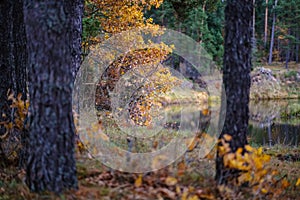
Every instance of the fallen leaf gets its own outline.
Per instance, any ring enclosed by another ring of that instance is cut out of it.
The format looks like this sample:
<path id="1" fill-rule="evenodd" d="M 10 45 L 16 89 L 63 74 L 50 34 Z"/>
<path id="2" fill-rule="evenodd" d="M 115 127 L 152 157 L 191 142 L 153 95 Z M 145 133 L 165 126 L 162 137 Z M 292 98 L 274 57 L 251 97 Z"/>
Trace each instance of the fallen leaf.
<path id="1" fill-rule="evenodd" d="M 232 136 L 231 136 L 227 134 L 223 135 L 223 136 L 226 141 L 231 141 L 232 140 Z"/>
<path id="2" fill-rule="evenodd" d="M 158 192 L 162 193 L 165 197 L 166 196 L 171 199 L 175 199 L 176 197 L 176 193 L 166 188 L 161 188 L 157 189 L 157 193 Z"/>
<path id="3" fill-rule="evenodd" d="M 137 187 L 140 187 L 142 184 L 142 175 L 140 174 L 137 179 L 136 179 L 134 184 L 136 188 Z"/>
<path id="4" fill-rule="evenodd" d="M 176 185 L 178 181 L 177 180 L 176 178 L 168 176 L 165 181 L 165 182 L 168 186 L 172 186 Z"/>
<path id="5" fill-rule="evenodd" d="M 192 195 L 194 196 L 188 197 L 188 200 L 199 200 L 198 196 L 196 195 Z"/>
<path id="6" fill-rule="evenodd" d="M 298 178 L 296 183 L 295 186 L 300 186 L 300 178 Z"/>

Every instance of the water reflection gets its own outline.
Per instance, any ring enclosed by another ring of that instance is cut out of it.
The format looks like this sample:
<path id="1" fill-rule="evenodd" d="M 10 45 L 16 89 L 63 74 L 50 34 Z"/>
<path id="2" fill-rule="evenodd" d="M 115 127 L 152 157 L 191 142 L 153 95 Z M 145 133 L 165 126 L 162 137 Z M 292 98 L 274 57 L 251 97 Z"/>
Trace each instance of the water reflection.
<path id="1" fill-rule="evenodd" d="M 300 131 L 300 100 L 290 100 L 272 101 L 266 101 L 250 102 L 249 108 L 250 108 L 249 132 L 250 136 L 250 142 L 255 144 L 262 145 L 267 145 L 282 144 L 294 146 L 300 146 L 300 137 L 299 139 Z"/>
<path id="2" fill-rule="evenodd" d="M 300 146 L 300 99 L 298 100 L 285 100 L 275 101 L 271 100 L 265 101 L 251 101 L 249 105 L 250 112 L 249 127 L 249 133 L 250 143 L 260 145 L 267 145 L 282 144 L 294 146 Z M 180 120 L 180 112 L 178 112 L 178 106 L 174 105 L 172 106 L 168 106 L 166 109 L 173 117 L 170 127 L 164 127 L 167 128 L 173 128 L 171 125 L 178 125 Z M 209 126 L 210 120 L 209 115 L 206 116 L 201 113 L 199 123 L 200 131 L 204 131 Z M 202 113 L 203 109 L 196 105 L 190 105 L 185 108 L 190 107 L 190 112 L 198 112 Z M 170 124 L 167 123 L 166 126 Z"/>

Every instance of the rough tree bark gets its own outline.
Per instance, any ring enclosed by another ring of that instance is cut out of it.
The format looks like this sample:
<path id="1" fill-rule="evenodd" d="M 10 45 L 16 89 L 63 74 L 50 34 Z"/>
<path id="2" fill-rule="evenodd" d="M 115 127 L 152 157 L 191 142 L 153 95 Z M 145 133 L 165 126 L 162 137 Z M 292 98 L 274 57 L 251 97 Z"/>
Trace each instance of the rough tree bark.
<path id="1" fill-rule="evenodd" d="M 29 142 L 28 151 L 29 155 L 26 170 L 26 183 L 32 191 L 50 190 L 59 193 L 66 189 L 77 188 L 76 168 L 74 155 L 75 141 L 75 132 L 72 112 L 73 66 L 73 33 L 74 29 L 72 1 L 64 0 L 60 1 L 48 0 L 26 0 L 24 8 L 25 21 L 29 52 L 29 68 L 30 120 Z"/>
<path id="2" fill-rule="evenodd" d="M 26 71 L 27 61 L 26 40 L 24 23 L 23 10 L 23 0 L 18 0 L 12 1 L 4 0 L 0 2 L 0 122 L 8 121 L 13 122 L 14 120 L 14 109 L 10 108 L 10 103 L 7 98 L 8 90 L 14 93 L 15 97 L 19 94 L 23 94 L 22 95 L 23 100 L 25 100 L 27 95 L 27 87 L 26 83 L 27 79 L 27 75 Z M 0 135 L 3 135 L 6 131 L 3 125 L 0 124 Z M 16 134 L 13 136 L 21 136 L 20 134 Z M 6 156 L 2 155 L 1 157 L 3 158 Z M 0 148 L 0 155 L 2 151 Z M 0 146 L 1 149 L 1 143 Z"/>
<path id="3" fill-rule="evenodd" d="M 249 101 L 250 86 L 251 82 L 250 76 L 251 66 L 252 35 L 253 13 L 253 0 L 247 0 L 242 1 L 236 0 L 228 0 L 225 10 L 225 48 L 224 57 L 223 82 L 225 87 L 226 99 L 226 114 L 225 123 L 220 138 L 225 134 L 231 135 L 232 139 L 230 142 L 231 151 L 234 152 L 240 147 L 244 147 L 247 142 L 249 111 L 248 105 Z M 218 151 L 216 162 L 216 179 L 219 185 L 220 184 L 226 183 L 228 179 L 233 177 L 235 174 L 230 170 L 224 167 L 223 160 Z"/>
<path id="4" fill-rule="evenodd" d="M 12 4 L 9 0 L 0 1 L 0 57 L 0 122 L 3 122 L 9 120 L 10 122 L 10 119 L 6 119 L 11 116 L 11 110 L 9 106 L 9 102 L 7 98 L 7 93 L 9 89 L 12 89 L 11 68 L 11 61 L 10 57 L 11 53 L 10 51 L 11 29 L 10 17 L 12 10 Z M 3 135 L 6 131 L 5 127 L 4 126 L 0 124 L 0 135 Z"/>
<path id="5" fill-rule="evenodd" d="M 16 97 L 20 92 L 25 100 L 26 96 L 26 82 L 27 78 L 26 73 L 27 58 L 25 30 L 23 16 L 23 0 L 17 0 L 13 2 L 6 0 L 0 2 L 0 67 L 1 72 L 0 75 L 0 109 L 9 119 L 11 121 L 13 120 L 13 116 L 12 111 L 8 106 L 7 95 L 8 89 L 15 94 Z M 2 121 L 2 112 L 0 115 L 0 121 Z M 0 134 L 4 129 L 0 127 Z"/>
<path id="6" fill-rule="evenodd" d="M 82 59 L 81 55 L 82 51 L 81 45 L 82 43 L 82 21 L 84 10 L 84 0 L 73 0 L 70 2 L 72 5 L 72 10 L 73 18 L 72 16 L 73 24 L 73 41 L 72 45 L 73 49 L 72 55 L 73 55 L 72 67 L 72 71 L 73 79 L 75 80 L 78 70 L 79 70 Z"/>

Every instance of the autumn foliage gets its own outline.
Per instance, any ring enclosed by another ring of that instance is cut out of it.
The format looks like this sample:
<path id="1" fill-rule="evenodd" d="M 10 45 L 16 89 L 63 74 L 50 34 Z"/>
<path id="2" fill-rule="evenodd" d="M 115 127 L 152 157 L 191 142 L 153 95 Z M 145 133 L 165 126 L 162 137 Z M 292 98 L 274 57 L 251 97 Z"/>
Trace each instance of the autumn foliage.
<path id="1" fill-rule="evenodd" d="M 101 110 L 111 110 L 111 98 L 109 93 L 115 89 L 117 84 L 124 75 L 130 76 L 129 84 L 134 85 L 140 85 L 134 88 L 128 103 L 130 116 L 135 124 L 146 126 L 150 124 L 152 118 L 149 113 L 153 105 L 158 105 L 154 102 L 157 95 L 167 92 L 178 83 L 167 68 L 163 67 L 160 63 L 167 58 L 168 54 L 172 52 L 172 48 L 162 43 L 158 44 L 154 44 L 149 41 L 143 41 L 142 33 L 154 35 L 163 34 L 158 25 L 153 24 L 152 19 L 145 19 L 143 11 L 152 7 L 159 7 L 162 1 L 153 0 L 147 1 L 127 1 L 117 0 L 118 1 L 106 0 L 102 1 L 96 0 L 92 0 L 88 2 L 92 4 L 97 11 L 98 15 L 92 17 L 99 22 L 99 28 L 103 34 L 92 39 L 94 44 L 108 39 L 115 34 L 121 33 L 123 31 L 128 31 L 133 30 L 133 37 L 118 42 L 124 46 L 128 46 L 128 49 L 124 49 L 125 53 L 115 59 L 105 70 L 98 82 L 96 92 L 96 107 Z M 139 44 L 129 45 L 134 40 L 139 41 Z M 90 46 L 91 50 L 95 49 L 95 46 Z M 84 45 L 90 45 L 87 41 Z M 141 80 L 137 77 L 143 77 Z M 94 11 L 90 10 L 91 14 Z"/>

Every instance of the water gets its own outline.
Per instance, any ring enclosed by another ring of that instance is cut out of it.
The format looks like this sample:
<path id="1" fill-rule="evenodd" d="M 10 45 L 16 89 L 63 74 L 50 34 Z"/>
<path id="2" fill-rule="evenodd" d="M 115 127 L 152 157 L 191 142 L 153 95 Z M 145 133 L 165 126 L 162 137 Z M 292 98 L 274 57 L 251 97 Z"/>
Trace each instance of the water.
<path id="1" fill-rule="evenodd" d="M 300 99 L 298 100 L 280 100 L 275 101 L 271 100 L 265 101 L 256 101 L 258 102 L 251 101 L 249 105 L 250 112 L 249 127 L 249 140 L 250 144 L 259 146 L 266 145 L 271 146 L 277 144 L 281 144 L 293 146 L 300 146 Z M 180 124 L 180 112 L 177 105 L 172 106 L 168 106 L 168 110 L 175 110 L 175 112 L 169 112 L 173 117 L 173 122 L 178 121 L 174 123 Z M 209 124 L 210 117 L 201 115 L 199 122 L 199 126 L 205 129 Z M 199 110 L 199 105 L 188 105 L 184 108 L 190 107 L 189 112 L 198 112 L 202 113 L 201 108 Z"/>
<path id="2" fill-rule="evenodd" d="M 300 146 L 300 100 L 286 100 L 274 101 L 268 100 L 270 101 L 266 101 L 250 102 L 249 106 L 250 110 L 249 131 L 250 143 L 260 145 L 267 145 L 271 146 L 275 144 L 281 144 L 293 146 Z"/>

